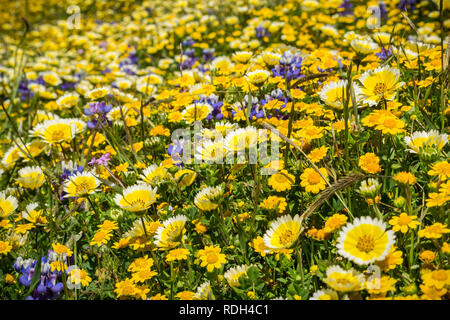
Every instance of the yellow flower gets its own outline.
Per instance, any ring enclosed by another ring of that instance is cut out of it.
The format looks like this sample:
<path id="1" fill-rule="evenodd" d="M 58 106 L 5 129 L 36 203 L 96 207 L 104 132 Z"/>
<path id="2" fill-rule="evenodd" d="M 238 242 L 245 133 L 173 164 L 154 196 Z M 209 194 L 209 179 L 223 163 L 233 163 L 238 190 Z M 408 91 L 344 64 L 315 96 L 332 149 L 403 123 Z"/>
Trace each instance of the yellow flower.
<path id="1" fill-rule="evenodd" d="M 124 296 L 128 296 L 131 297 L 135 295 L 136 291 L 136 286 L 134 282 L 130 279 L 128 278 L 124 280 L 117 283 L 116 284 L 116 289 L 113 291 L 117 294 L 117 298 Z"/>
<path id="2" fill-rule="evenodd" d="M 427 264 L 431 264 L 429 263 L 433 262 L 436 257 L 436 255 L 433 251 L 429 250 L 423 250 L 419 255 L 420 259 L 426 263 Z"/>
<path id="3" fill-rule="evenodd" d="M 189 254 L 189 250 L 182 248 L 180 248 L 176 249 L 170 250 L 166 257 L 166 261 L 169 262 L 176 260 L 180 261 L 183 260 L 187 260 Z"/>
<path id="4" fill-rule="evenodd" d="M 92 279 L 85 270 L 77 268 L 74 268 L 70 271 L 69 276 L 70 277 L 69 280 L 70 282 L 76 285 L 88 286 Z"/>
<path id="5" fill-rule="evenodd" d="M 428 239 L 436 239 L 441 238 L 443 234 L 449 233 L 450 231 L 445 224 L 439 223 L 434 223 L 433 225 L 427 226 L 424 229 L 420 230 L 418 234 L 420 238 L 424 237 Z"/>
<path id="6" fill-rule="evenodd" d="M 191 185 L 194 181 L 197 175 L 197 173 L 196 172 L 189 169 L 182 169 L 184 170 L 180 170 L 175 173 L 175 178 L 178 182 L 178 186 L 181 187 L 186 187 Z"/>
<path id="7" fill-rule="evenodd" d="M 291 189 L 292 184 L 296 183 L 295 182 L 295 177 L 283 169 L 279 172 L 271 176 L 268 181 L 268 184 L 273 187 L 276 191 L 280 192 Z"/>
<path id="8" fill-rule="evenodd" d="M 149 298 L 151 299 L 149 300 L 168 300 L 166 296 L 164 295 L 158 294 Z"/>
<path id="9" fill-rule="evenodd" d="M 0 221 L 0 228 L 8 229 L 12 227 L 12 225 L 9 220 L 5 219 L 1 220 Z"/>
<path id="10" fill-rule="evenodd" d="M 200 262 L 200 266 L 205 267 L 206 267 L 208 272 L 212 272 L 214 269 L 218 269 L 221 268 L 222 264 L 227 262 L 226 261 L 225 254 L 220 253 L 222 248 L 218 247 L 210 246 L 205 246 L 205 248 L 198 251 L 196 256 L 199 258 Z"/>
<path id="11" fill-rule="evenodd" d="M 337 243 L 338 253 L 342 256 L 358 264 L 362 265 L 385 259 L 389 251 L 395 240 L 395 236 L 393 230 L 386 230 L 386 226 L 383 221 L 366 216 L 367 217 L 355 218 L 354 223 L 349 223 L 340 231 Z"/>
<path id="12" fill-rule="evenodd" d="M 394 286 L 394 284 L 398 281 L 388 276 L 382 276 L 381 278 L 377 277 L 373 277 L 370 281 L 366 281 L 365 283 L 365 287 L 367 290 L 369 294 L 378 295 L 383 294 L 383 295 L 387 293 L 389 291 L 394 291 L 396 290 Z"/>
<path id="13" fill-rule="evenodd" d="M 417 219 L 417 216 L 410 216 L 409 217 L 407 213 L 402 213 L 398 216 L 394 216 L 390 221 L 389 219 L 389 224 L 393 226 L 393 230 L 394 232 L 401 231 L 402 233 L 406 233 L 407 232 L 409 228 L 414 229 L 420 224 L 419 222 L 414 219 Z"/>
<path id="14" fill-rule="evenodd" d="M 392 245 L 387 255 L 384 259 L 385 260 L 375 261 L 376 265 L 381 268 L 382 271 L 387 271 L 395 269 L 397 265 L 401 265 L 403 262 L 402 253 L 400 250 L 396 250 L 396 246 Z"/>
<path id="15" fill-rule="evenodd" d="M 163 125 L 158 125 L 156 126 L 150 130 L 150 135 L 153 136 L 163 135 L 164 136 L 170 136 L 170 130 L 166 128 L 165 129 Z"/>
<path id="16" fill-rule="evenodd" d="M 416 183 L 417 179 L 416 178 L 412 173 L 403 171 L 401 172 L 400 172 L 394 176 L 394 180 L 400 183 L 408 185 L 412 185 Z"/>
<path id="17" fill-rule="evenodd" d="M 450 270 L 448 270 L 438 269 L 433 271 L 422 274 L 422 278 L 425 285 L 429 287 L 435 286 L 434 287 L 439 290 L 445 287 L 445 288 L 449 288 L 450 286 Z"/>
<path id="18" fill-rule="evenodd" d="M 16 228 L 14 230 L 15 232 L 20 234 L 24 234 L 28 231 L 34 228 L 35 226 L 31 223 L 27 223 L 29 224 L 22 224 L 16 225 Z"/>
<path id="19" fill-rule="evenodd" d="M 182 113 L 184 120 L 190 124 L 194 122 L 195 121 L 201 121 L 207 117 L 209 113 L 210 113 L 214 110 L 212 108 L 209 104 L 205 104 L 197 103 L 196 104 L 192 104 L 187 107 L 186 108 Z"/>
<path id="20" fill-rule="evenodd" d="M 320 174 L 315 169 L 311 168 L 306 168 L 304 172 L 300 175 L 301 181 L 301 186 L 305 188 L 306 192 L 311 192 L 315 194 L 319 193 L 320 191 L 325 189 L 326 187 L 326 182 L 323 177 L 325 177 L 325 179 L 328 179 L 328 173 L 326 169 L 324 168 L 319 168 Z"/>
<path id="21" fill-rule="evenodd" d="M 329 217 L 325 223 L 324 230 L 324 232 L 329 233 L 331 233 L 337 230 L 347 223 L 348 217 L 342 214 L 337 214 L 337 213 L 330 217 Z"/>
<path id="22" fill-rule="evenodd" d="M 70 249 L 63 245 L 59 243 L 54 244 L 53 242 L 52 247 L 54 252 L 60 255 L 67 255 L 67 257 L 71 257 L 73 253 Z"/>
<path id="23" fill-rule="evenodd" d="M 26 206 L 26 210 L 21 213 L 22 217 L 23 218 L 32 223 L 39 225 L 43 225 L 48 223 L 47 219 L 46 218 L 43 213 L 43 210 L 37 210 L 35 209 L 39 206 L 38 205 L 37 203 L 31 203 Z"/>
<path id="24" fill-rule="evenodd" d="M 15 278 L 10 274 L 8 274 L 10 273 L 6 274 L 5 279 L 5 283 L 8 284 L 15 284 L 16 282 Z"/>
<path id="25" fill-rule="evenodd" d="M 126 237 L 128 238 L 122 238 L 117 242 L 114 243 L 112 247 L 114 249 L 119 249 L 128 247 L 130 243 L 130 237 Z"/>
<path id="26" fill-rule="evenodd" d="M 105 220 L 103 223 L 103 224 L 96 226 L 103 230 L 108 232 L 119 229 L 119 228 L 116 221 Z"/>
<path id="27" fill-rule="evenodd" d="M 106 244 L 112 236 L 112 235 L 109 231 L 103 230 L 99 230 L 99 231 L 95 233 L 93 238 L 90 243 L 90 245 L 94 245 L 101 246 L 102 244 Z"/>
<path id="28" fill-rule="evenodd" d="M 423 294 L 422 299 L 431 300 L 441 300 L 443 295 L 444 296 L 447 292 L 447 289 L 443 288 L 439 290 L 440 289 L 436 289 L 434 286 L 430 287 L 425 285 L 420 285 L 420 289 L 422 290 Z"/>
<path id="29" fill-rule="evenodd" d="M 218 185 L 220 186 L 214 187 L 208 187 L 204 188 L 196 195 L 194 199 L 194 203 L 200 210 L 205 211 L 210 211 L 214 210 L 219 206 L 219 202 L 224 193 L 222 186 Z"/>
<path id="30" fill-rule="evenodd" d="M 367 153 L 359 158 L 359 167 L 367 173 L 372 174 L 378 173 L 382 170 L 379 164 L 380 158 L 373 153 Z"/>
<path id="31" fill-rule="evenodd" d="M 137 283 L 142 283 L 150 279 L 156 275 L 158 273 L 150 269 L 142 269 L 133 273 L 132 277 L 132 281 L 136 282 Z"/>
<path id="32" fill-rule="evenodd" d="M 254 85 L 262 85 L 270 76 L 270 72 L 269 72 L 266 70 L 254 70 L 256 71 L 249 72 L 246 77 L 247 81 Z"/>
<path id="33" fill-rule="evenodd" d="M 0 254 L 2 254 L 6 255 L 11 251 L 12 247 L 9 242 L 5 241 L 0 241 Z"/>
<path id="34" fill-rule="evenodd" d="M 450 176 L 450 163 L 447 161 L 443 161 L 435 163 L 431 166 L 431 170 L 428 171 L 428 174 L 432 176 L 438 176 L 438 178 L 442 181 L 443 181 L 447 180 Z"/>
<path id="35" fill-rule="evenodd" d="M 381 118 L 381 119 L 375 128 L 377 130 L 381 130 L 383 134 L 389 134 L 394 135 L 405 132 L 405 130 L 403 129 L 406 125 L 404 122 L 393 115 L 389 116 L 386 116 Z"/>
<path id="36" fill-rule="evenodd" d="M 177 293 L 176 296 L 174 296 L 180 300 L 193 300 L 194 295 L 195 293 L 191 291 L 184 291 Z"/>
<path id="37" fill-rule="evenodd" d="M 308 155 L 308 156 L 313 163 L 316 163 L 323 159 L 326 155 L 329 148 L 324 146 L 321 146 L 323 147 L 312 149 Z"/>
<path id="38" fill-rule="evenodd" d="M 449 254 L 450 252 L 450 244 L 448 242 L 444 242 L 442 246 L 441 252 L 442 251 L 444 253 Z"/>
<path id="39" fill-rule="evenodd" d="M 450 195 L 443 193 L 429 193 L 428 197 L 430 198 L 426 199 L 426 203 L 427 207 L 438 207 L 443 205 L 448 201 L 450 200 Z"/>
<path id="40" fill-rule="evenodd" d="M 128 171 L 129 163 L 125 162 L 126 163 L 123 163 L 115 167 L 115 171 L 119 174 L 123 172 L 127 172 Z"/>
<path id="41" fill-rule="evenodd" d="M 54 119 L 50 120 L 46 120 L 36 125 L 31 132 L 34 136 L 38 136 L 42 138 L 46 143 L 53 145 L 58 144 L 64 142 L 70 143 L 75 136 L 80 130 L 75 123 L 67 119 Z"/>
<path id="42" fill-rule="evenodd" d="M 137 259 L 130 264 L 128 268 L 128 271 L 133 272 L 137 272 L 141 270 L 145 270 L 149 269 L 153 266 L 154 262 L 155 261 L 151 258 L 148 258 L 148 255 L 144 255 L 146 256 Z"/>
<path id="43" fill-rule="evenodd" d="M 50 267 L 52 272 L 56 270 L 56 271 L 60 272 L 62 271 L 66 271 L 68 268 L 67 264 L 61 261 L 54 261 L 50 263 Z"/>
<path id="44" fill-rule="evenodd" d="M 260 207 L 268 210 L 272 210 L 277 209 L 278 214 L 279 213 L 283 213 L 287 207 L 287 203 L 285 199 L 281 197 L 273 196 L 269 196 L 267 199 L 263 200 L 263 201 L 260 205 Z"/>
<path id="45" fill-rule="evenodd" d="M 270 248 L 266 246 L 263 238 L 259 236 L 251 241 L 249 244 L 253 249 L 263 257 L 267 256 L 265 255 L 271 253 Z"/>
<path id="46" fill-rule="evenodd" d="M 279 218 L 270 224 L 270 227 L 263 237 L 265 246 L 271 249 L 276 250 L 287 249 L 291 247 L 295 242 L 298 238 L 302 230 L 302 222 L 297 214 L 293 217 L 286 215 Z"/>

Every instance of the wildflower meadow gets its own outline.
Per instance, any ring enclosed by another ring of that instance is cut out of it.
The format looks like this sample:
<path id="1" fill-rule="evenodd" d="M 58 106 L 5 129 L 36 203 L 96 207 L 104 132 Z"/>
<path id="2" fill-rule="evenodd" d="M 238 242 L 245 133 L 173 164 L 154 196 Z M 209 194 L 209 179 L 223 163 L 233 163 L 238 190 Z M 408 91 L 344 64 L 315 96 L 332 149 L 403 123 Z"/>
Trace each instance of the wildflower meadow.
<path id="1" fill-rule="evenodd" d="M 1 0 L 0 23 L 0 300 L 448 300 L 450 296 L 450 141 L 450 0 L 359 1 L 355 0 L 141 0 L 137 1 L 77 0 Z"/>

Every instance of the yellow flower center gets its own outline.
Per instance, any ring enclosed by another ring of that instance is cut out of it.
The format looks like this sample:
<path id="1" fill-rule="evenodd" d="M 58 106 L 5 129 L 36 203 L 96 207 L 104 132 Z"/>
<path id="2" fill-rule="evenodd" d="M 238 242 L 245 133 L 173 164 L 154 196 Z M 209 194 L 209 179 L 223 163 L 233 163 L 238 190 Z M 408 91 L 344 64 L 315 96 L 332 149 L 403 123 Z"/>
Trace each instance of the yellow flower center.
<path id="1" fill-rule="evenodd" d="M 295 234 L 290 230 L 286 230 L 282 232 L 279 237 L 281 243 L 285 245 L 286 244 L 288 244 L 295 240 Z"/>
<path id="2" fill-rule="evenodd" d="M 76 193 L 81 194 L 87 192 L 89 192 L 91 188 L 90 185 L 90 183 L 86 181 L 84 181 L 76 185 Z"/>
<path id="3" fill-rule="evenodd" d="M 398 224 L 403 225 L 408 225 L 411 221 L 410 217 L 406 215 L 401 215 L 398 220 Z"/>
<path id="4" fill-rule="evenodd" d="M 362 235 L 359 239 L 356 246 L 359 250 L 364 252 L 368 253 L 373 250 L 375 246 L 375 242 L 372 236 L 373 235 Z"/>
<path id="5" fill-rule="evenodd" d="M 321 179 L 321 176 L 316 172 L 312 172 L 308 177 L 308 182 L 313 185 L 316 184 L 320 183 Z"/>
<path id="6" fill-rule="evenodd" d="M 394 128 L 396 127 L 396 123 L 395 119 L 387 118 L 389 119 L 385 119 L 383 123 L 383 126 L 387 128 Z"/>
<path id="7" fill-rule="evenodd" d="M 376 95 L 383 95 L 386 90 L 386 85 L 383 83 L 377 83 L 374 88 L 374 91 Z"/>
<path id="8" fill-rule="evenodd" d="M 64 131 L 60 130 L 55 130 L 57 131 L 52 132 L 51 137 L 53 141 L 56 141 L 64 139 Z"/>
<path id="9" fill-rule="evenodd" d="M 208 264 L 215 264 L 218 260 L 218 256 L 215 254 L 208 254 L 207 256 L 207 260 Z"/>

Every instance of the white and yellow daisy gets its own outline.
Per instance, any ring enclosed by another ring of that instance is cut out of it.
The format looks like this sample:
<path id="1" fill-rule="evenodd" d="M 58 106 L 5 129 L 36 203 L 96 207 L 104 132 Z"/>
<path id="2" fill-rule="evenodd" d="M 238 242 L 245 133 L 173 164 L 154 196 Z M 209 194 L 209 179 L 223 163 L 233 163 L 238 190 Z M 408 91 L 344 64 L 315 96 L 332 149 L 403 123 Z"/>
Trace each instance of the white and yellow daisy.
<path id="1" fill-rule="evenodd" d="M 318 93 L 322 101 L 329 106 L 336 109 L 341 110 L 344 108 L 344 102 L 348 99 L 350 109 L 353 105 L 353 101 L 350 96 L 347 99 L 347 90 L 348 80 L 340 80 L 326 83 L 321 89 Z M 361 88 L 355 83 L 353 83 L 353 89 L 355 94 L 355 98 L 357 105 L 361 100 Z"/>
<path id="2" fill-rule="evenodd" d="M 204 211 L 208 211 L 215 210 L 218 206 L 220 201 L 223 194 L 223 189 L 220 185 L 216 187 L 207 187 L 203 189 L 198 193 L 197 194 L 194 199 L 194 203 L 200 210 Z"/>
<path id="3" fill-rule="evenodd" d="M 57 99 L 56 102 L 59 107 L 63 108 L 68 109 L 72 108 L 78 104 L 79 99 L 79 95 L 75 93 L 67 93 Z"/>
<path id="4" fill-rule="evenodd" d="M 151 184 L 155 184 L 159 183 L 163 181 L 167 173 L 167 169 L 165 167 L 159 166 L 155 164 L 153 164 L 144 169 L 143 171 L 141 175 L 140 174 L 140 179 L 145 183 Z"/>
<path id="5" fill-rule="evenodd" d="M 92 194 L 97 191 L 97 187 L 100 185 L 100 181 L 90 172 L 78 172 L 73 175 L 69 177 L 67 181 L 64 184 L 64 190 L 67 194 L 63 197 L 80 197 Z"/>
<path id="6" fill-rule="evenodd" d="M 372 106 L 377 105 L 380 101 L 385 100 L 387 101 L 392 100 L 395 98 L 397 91 L 403 84 L 402 82 L 399 82 L 400 76 L 399 70 L 388 66 L 379 67 L 374 70 L 365 72 L 359 79 L 363 87 L 361 89 L 362 93 L 364 96 L 364 102 Z"/>
<path id="7" fill-rule="evenodd" d="M 212 106 L 206 103 L 196 103 L 188 106 L 185 109 L 182 113 L 182 115 L 185 121 L 189 123 L 193 123 L 195 121 L 201 121 L 207 117 L 213 110 Z"/>
<path id="8" fill-rule="evenodd" d="M 38 210 L 36 210 L 38 206 L 38 203 L 34 202 L 27 205 L 25 210 L 21 212 L 21 217 L 34 224 L 39 225 L 43 225 L 48 223 L 48 222 L 44 214 L 42 209 Z"/>
<path id="9" fill-rule="evenodd" d="M 271 223 L 269 230 L 265 234 L 263 238 L 266 246 L 274 250 L 288 249 L 296 242 L 299 236 L 303 229 L 301 220 L 300 216 L 296 215 L 293 217 L 289 215 L 284 215 Z"/>
<path id="10" fill-rule="evenodd" d="M 386 230 L 387 226 L 383 221 L 367 216 L 365 217 L 355 218 L 353 223 L 347 223 L 340 232 L 337 241 L 338 254 L 360 265 L 366 265 L 375 261 L 379 261 L 384 259 L 388 253 L 390 248 L 395 242 L 395 233 L 391 230 Z"/>
<path id="11" fill-rule="evenodd" d="M 18 173 L 19 177 L 16 179 L 19 184 L 20 185 L 25 188 L 34 189 L 36 189 L 43 185 L 45 181 L 45 177 L 43 172 L 41 168 L 37 166 L 32 166 L 30 167 L 25 167 L 19 170 Z"/>
<path id="12" fill-rule="evenodd" d="M 193 297 L 194 300 L 213 300 L 215 299 L 211 289 L 210 282 L 208 281 L 206 281 L 197 288 L 196 292 Z"/>
<path id="13" fill-rule="evenodd" d="M 448 141 L 448 134 L 441 134 L 436 130 L 432 130 L 427 132 L 426 131 L 414 132 L 412 135 L 405 137 L 405 142 L 408 147 L 408 150 L 412 153 L 419 153 L 420 149 L 431 148 L 436 148 L 440 151 Z"/>
<path id="14" fill-rule="evenodd" d="M 327 268 L 326 273 L 327 277 L 323 280 L 328 286 L 334 290 L 341 292 L 354 292 L 362 290 L 364 288 L 365 278 L 363 274 L 353 269 L 345 270 L 339 266 L 335 265 Z"/>
<path id="15" fill-rule="evenodd" d="M 231 287 L 235 287 L 239 286 L 239 279 L 241 276 L 245 276 L 247 275 L 247 271 L 251 266 L 244 265 L 240 265 L 240 266 L 233 267 L 228 270 L 228 271 L 224 273 L 224 277 L 227 281 L 230 286 Z"/>
<path id="16" fill-rule="evenodd" d="M 196 160 L 200 162 L 213 163 L 223 163 L 223 161 L 225 150 L 223 141 L 219 140 L 220 141 L 212 141 L 208 139 L 200 142 L 197 146 L 194 156 Z"/>
<path id="17" fill-rule="evenodd" d="M 179 215 L 172 217 L 163 222 L 163 226 L 161 226 L 157 229 L 154 242 L 157 246 L 163 250 L 171 249 L 177 246 L 184 241 L 185 228 L 185 224 L 187 220 L 186 216 L 182 215 Z"/>
<path id="18" fill-rule="evenodd" d="M 323 289 L 325 290 L 320 290 L 314 293 L 309 299 L 310 300 L 339 300 L 339 296 L 338 296 L 337 292 L 331 289 Z"/>
<path id="19" fill-rule="evenodd" d="M 373 54 L 379 47 L 377 44 L 370 39 L 352 39 L 350 43 L 351 47 L 359 54 L 367 55 L 368 54 Z"/>
<path id="20" fill-rule="evenodd" d="M 46 84 L 48 84 L 52 86 L 57 86 L 61 84 L 62 82 L 62 81 L 58 75 L 58 74 L 52 71 L 46 71 L 48 72 L 43 72 L 41 75 Z"/>
<path id="21" fill-rule="evenodd" d="M 248 61 L 252 58 L 253 53 L 248 51 L 237 51 L 239 52 L 235 52 L 232 56 L 232 60 L 236 61 L 236 62 L 244 64 L 249 62 Z"/>
<path id="22" fill-rule="evenodd" d="M 265 64 L 266 64 L 269 66 L 274 66 L 278 64 L 280 59 L 283 56 L 279 53 L 267 50 L 262 52 L 261 56 Z"/>
<path id="23" fill-rule="evenodd" d="M 54 119 L 50 120 L 46 120 L 38 124 L 34 127 L 30 133 L 35 136 L 39 137 L 48 144 L 52 145 L 64 142 L 71 142 L 79 131 L 76 124 L 65 119 Z"/>
<path id="24" fill-rule="evenodd" d="M 137 184 L 132 186 L 128 187 L 123 190 L 123 194 L 116 194 L 114 199 L 116 204 L 123 209 L 133 212 L 137 212 L 142 211 L 149 209 L 152 204 L 156 201 L 158 197 L 157 192 L 157 188 L 153 188 L 147 184 Z"/>
<path id="25" fill-rule="evenodd" d="M 18 207 L 18 203 L 17 199 L 13 196 L 11 195 L 7 197 L 6 198 L 6 193 L 7 192 L 4 191 L 0 192 L 0 218 L 5 218 L 12 214 L 17 208 Z"/>
<path id="26" fill-rule="evenodd" d="M 99 88 L 95 88 L 89 91 L 85 94 L 85 97 L 90 99 L 92 100 L 96 100 L 100 99 L 104 97 L 109 93 L 110 89 L 111 88 L 105 87 L 101 87 Z"/>
<path id="27" fill-rule="evenodd" d="M 224 140 L 224 145 L 226 150 L 232 152 L 239 152 L 252 148 L 256 147 L 258 140 L 258 132 L 255 127 L 249 126 L 251 127 L 237 129 L 227 134 Z"/>
<path id="28" fill-rule="evenodd" d="M 247 81 L 254 85 L 258 85 L 257 86 L 261 85 L 269 78 L 271 73 L 269 71 L 260 69 L 259 70 L 255 70 L 248 73 L 245 78 L 247 79 Z"/>

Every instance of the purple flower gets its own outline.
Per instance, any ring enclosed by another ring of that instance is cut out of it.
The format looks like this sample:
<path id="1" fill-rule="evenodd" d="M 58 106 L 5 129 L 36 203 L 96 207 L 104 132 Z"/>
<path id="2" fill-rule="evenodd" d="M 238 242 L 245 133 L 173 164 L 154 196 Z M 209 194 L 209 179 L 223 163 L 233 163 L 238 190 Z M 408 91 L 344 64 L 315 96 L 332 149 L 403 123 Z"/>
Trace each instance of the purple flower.
<path id="1" fill-rule="evenodd" d="M 89 162 L 89 165 L 95 165 L 106 166 L 111 159 L 110 156 L 111 156 L 110 153 L 107 153 L 103 155 L 98 159 L 94 158 Z"/>

